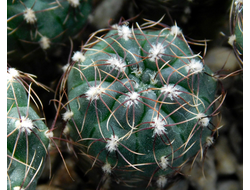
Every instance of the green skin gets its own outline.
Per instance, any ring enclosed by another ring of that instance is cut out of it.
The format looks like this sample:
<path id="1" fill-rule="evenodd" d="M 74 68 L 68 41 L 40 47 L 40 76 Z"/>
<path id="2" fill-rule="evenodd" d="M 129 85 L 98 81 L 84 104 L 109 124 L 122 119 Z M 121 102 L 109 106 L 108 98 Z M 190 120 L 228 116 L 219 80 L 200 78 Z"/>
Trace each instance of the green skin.
<path id="1" fill-rule="evenodd" d="M 61 4 L 59 6 L 56 1 L 46 0 L 22 0 L 23 4 L 18 0 L 15 0 L 13 4 L 12 1 L 14 0 L 7 0 L 7 18 L 9 19 L 15 15 L 22 14 L 6 22 L 10 29 L 6 31 L 8 32 L 7 38 L 8 42 L 7 47 L 8 45 L 7 52 L 13 52 L 8 55 L 8 60 L 12 61 L 16 61 L 20 62 L 20 59 L 24 56 L 30 53 L 41 46 L 38 43 L 41 38 L 42 37 L 35 33 L 38 31 L 41 35 L 49 38 L 51 42 L 50 47 L 42 52 L 42 48 L 34 52 L 25 59 L 29 59 L 28 60 L 39 55 L 44 57 L 44 51 L 48 54 L 49 52 L 53 53 L 59 45 L 65 42 L 69 42 L 69 37 L 73 38 L 76 35 L 83 29 L 85 24 L 86 24 L 87 18 L 91 11 L 91 0 L 80 1 L 80 5 L 76 7 L 71 6 L 67 0 L 61 1 L 57 1 Z M 26 10 L 25 6 L 32 9 L 35 13 L 37 20 L 34 24 L 28 23 L 24 20 L 24 16 L 22 13 Z M 68 17 L 67 21 L 64 24 L 64 20 Z M 19 29 L 12 33 L 12 31 L 17 28 Z"/>
<path id="2" fill-rule="evenodd" d="M 211 130 L 198 124 L 199 120 L 196 117 L 198 113 L 211 114 L 213 106 L 208 107 L 213 102 L 216 90 L 216 80 L 208 75 L 213 73 L 205 65 L 201 73 L 192 73 L 184 68 L 191 58 L 176 58 L 182 56 L 188 57 L 194 54 L 180 34 L 175 38 L 166 27 L 164 31 L 143 31 L 143 35 L 138 29 L 134 29 L 134 34 L 127 40 L 118 34 L 116 29 L 111 30 L 104 36 L 105 41 L 101 41 L 86 51 L 84 55 L 86 59 L 82 62 L 76 62 L 68 75 L 68 90 L 69 108 L 74 114 L 68 124 L 71 138 L 89 148 L 82 150 L 96 160 L 95 165 L 101 167 L 107 162 L 113 167 L 112 172 L 116 174 L 119 179 L 131 181 L 135 179 L 142 180 L 137 187 L 145 188 L 151 176 L 154 175 L 153 182 L 161 176 L 172 177 L 181 165 L 199 152 L 206 142 L 206 138 L 212 134 Z M 147 57 L 151 46 L 158 43 L 165 45 L 164 53 L 152 61 Z M 104 63 L 113 56 L 125 61 L 126 66 L 122 72 L 112 68 L 109 63 Z M 175 85 L 180 93 L 174 97 L 169 96 L 158 90 L 167 83 Z M 98 86 L 100 82 L 105 91 L 96 98 L 91 99 L 89 92 L 90 86 Z M 154 135 L 154 119 L 157 115 L 165 124 L 165 131 Z M 106 147 L 112 135 L 116 135 L 120 140 L 116 148 L 112 151 Z M 139 92 L 139 98 L 129 106 L 129 92 Z M 169 161 L 167 169 L 158 166 L 163 156 L 167 157 Z M 150 84 L 150 76 L 157 72 L 157 84 Z M 137 76 L 134 72 L 138 66 L 142 70 L 142 74 Z M 119 169 L 131 170 L 128 173 Z M 131 125 L 136 129 L 131 130 Z M 201 59 L 194 57 L 196 61 Z M 169 64 L 163 64 L 169 60 Z M 157 69 L 163 66 L 161 70 Z M 135 164 L 143 164 L 138 166 Z"/>
<path id="3" fill-rule="evenodd" d="M 238 14 L 235 27 L 235 32 L 234 30 L 236 37 L 236 47 L 239 52 L 239 53 L 243 55 L 243 5 L 242 5 L 241 9 Z"/>
<path id="4" fill-rule="evenodd" d="M 32 108 L 28 107 L 27 103 L 28 99 L 27 94 L 24 88 L 16 79 L 12 81 L 8 81 L 7 88 L 7 153 L 7 175 L 8 173 L 7 182 L 7 189 L 11 190 L 15 188 L 20 187 L 24 189 L 31 190 L 35 189 L 37 185 L 37 182 L 42 172 L 44 166 L 47 150 L 49 144 L 49 140 L 45 133 L 47 132 L 48 128 L 44 123 Z M 32 128 L 32 133 L 31 131 L 29 135 L 29 129 L 21 130 L 16 128 L 16 123 L 20 118 L 19 113 L 22 117 L 27 115 L 27 109 L 28 111 L 28 119 L 31 119 L 36 128 Z"/>

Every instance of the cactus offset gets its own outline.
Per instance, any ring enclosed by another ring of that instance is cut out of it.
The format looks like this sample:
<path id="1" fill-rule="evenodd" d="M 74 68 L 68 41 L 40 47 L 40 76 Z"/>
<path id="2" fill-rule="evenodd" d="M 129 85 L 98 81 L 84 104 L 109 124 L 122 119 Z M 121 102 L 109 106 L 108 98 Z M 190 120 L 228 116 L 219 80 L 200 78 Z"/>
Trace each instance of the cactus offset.
<path id="1" fill-rule="evenodd" d="M 228 43 L 233 47 L 235 54 L 241 65 L 242 67 L 243 63 L 243 1 L 241 0 L 233 0 L 232 3 L 230 13 L 230 25 L 231 35 L 228 40 Z"/>
<path id="2" fill-rule="evenodd" d="M 70 0 L 60 1 L 38 0 L 8 0 L 7 5 L 8 45 L 8 59 L 13 62 L 16 61 L 20 62 L 20 59 L 32 55 L 36 57 L 39 55 L 44 57 L 44 52 L 48 53 L 56 50 L 57 45 L 68 41 L 69 37 L 73 37 L 79 33 L 83 28 L 87 20 L 87 18 L 91 10 L 91 0 L 83 1 L 79 0 L 75 1 Z"/>
<path id="3" fill-rule="evenodd" d="M 7 81 L 7 190 L 31 189 L 35 189 L 38 180 L 41 174 L 44 165 L 50 138 L 54 135 L 49 130 L 42 120 L 32 108 L 30 105 L 30 100 L 36 98 L 30 95 L 33 94 L 31 88 L 25 81 L 26 78 L 35 82 L 31 75 L 19 71 L 13 68 L 9 68 L 7 75 L 8 76 Z M 28 91 L 29 96 L 26 95 Z"/>
<path id="4" fill-rule="evenodd" d="M 68 93 L 68 110 L 63 116 L 68 122 L 69 132 L 72 139 L 82 145 L 82 152 L 92 160 L 92 167 L 99 166 L 104 174 L 99 185 L 110 182 L 110 176 L 117 176 L 112 180 L 117 180 L 124 185 L 146 188 L 147 184 L 152 184 L 160 188 L 165 186 L 168 178 L 174 176 L 186 162 L 203 151 L 208 145 L 208 138 L 212 138 L 215 129 L 211 122 L 211 118 L 217 110 L 213 110 L 217 83 L 208 67 L 204 64 L 201 56 L 193 53 L 178 26 L 169 27 L 152 21 L 149 21 L 142 26 L 137 25 L 137 28 L 130 28 L 126 23 L 114 25 L 110 28 L 108 33 L 95 41 L 82 47 L 82 52 L 75 52 L 80 55 L 81 59 L 75 59 L 66 73 Z M 140 186 L 136 183 L 140 181 Z"/>

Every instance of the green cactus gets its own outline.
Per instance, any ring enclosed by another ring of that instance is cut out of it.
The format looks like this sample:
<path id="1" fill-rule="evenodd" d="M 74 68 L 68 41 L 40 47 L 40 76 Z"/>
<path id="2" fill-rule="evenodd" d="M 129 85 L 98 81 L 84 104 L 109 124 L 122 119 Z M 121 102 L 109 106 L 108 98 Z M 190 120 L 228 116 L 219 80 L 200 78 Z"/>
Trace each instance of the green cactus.
<path id="1" fill-rule="evenodd" d="M 72 63 L 66 71 L 65 76 L 67 80 L 68 97 L 67 110 L 63 115 L 63 120 L 68 121 L 67 130 L 72 140 L 78 143 L 82 153 L 92 161 L 92 167 L 98 166 L 102 171 L 103 175 L 99 185 L 107 185 L 111 179 L 124 185 L 146 188 L 146 186 L 151 184 L 161 188 L 165 186 L 168 178 L 179 172 L 184 163 L 203 152 L 213 141 L 213 134 L 216 129 L 211 122 L 211 117 L 215 115 L 217 109 L 213 110 L 216 101 L 215 96 L 217 83 L 210 69 L 204 64 L 201 55 L 193 53 L 180 28 L 176 25 L 169 27 L 149 20 L 142 27 L 131 28 L 125 24 L 117 24 L 112 26 L 108 33 L 95 41 L 82 47 L 82 51 L 75 52 Z"/>
<path id="2" fill-rule="evenodd" d="M 8 60 L 14 62 L 10 64 L 13 66 L 15 62 L 20 62 L 21 58 L 31 59 L 39 55 L 44 57 L 44 51 L 46 54 L 53 53 L 59 45 L 68 41 L 70 36 L 72 38 L 81 31 L 82 31 L 87 20 L 88 16 L 91 11 L 91 0 L 65 0 L 61 1 L 41 0 L 8 0 L 7 3 L 7 35 L 7 42 Z"/>
<path id="3" fill-rule="evenodd" d="M 235 54 L 241 65 L 242 67 L 243 63 L 243 1 L 241 0 L 233 0 L 232 3 L 230 13 L 230 25 L 231 35 L 228 40 L 228 42 L 234 49 Z"/>
<path id="4" fill-rule="evenodd" d="M 42 172 L 48 150 L 49 140 L 54 134 L 49 130 L 42 120 L 32 108 L 30 105 L 30 100 L 36 98 L 30 95 L 33 94 L 31 89 L 25 81 L 25 79 L 29 79 L 33 80 L 31 75 L 24 73 L 13 68 L 9 68 L 7 75 L 8 76 L 7 81 L 7 189 L 12 190 L 35 189 L 38 180 Z M 29 95 L 27 97 L 27 91 Z"/>

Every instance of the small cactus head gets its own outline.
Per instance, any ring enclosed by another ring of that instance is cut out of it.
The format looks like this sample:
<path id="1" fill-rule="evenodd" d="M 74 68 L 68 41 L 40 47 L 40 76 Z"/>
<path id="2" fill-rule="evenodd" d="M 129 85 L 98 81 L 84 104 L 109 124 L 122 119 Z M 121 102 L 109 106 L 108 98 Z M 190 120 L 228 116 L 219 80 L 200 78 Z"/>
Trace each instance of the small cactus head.
<path id="1" fill-rule="evenodd" d="M 241 0 L 233 0 L 232 3 L 230 11 L 230 32 L 231 34 L 228 39 L 228 43 L 232 46 L 237 59 L 238 59 L 241 66 L 242 68 L 243 64 L 243 1 Z"/>
<path id="2" fill-rule="evenodd" d="M 7 73 L 7 190 L 16 189 L 35 189 L 39 178 L 43 169 L 48 151 L 48 147 L 50 140 L 53 136 L 53 132 L 48 129 L 44 122 L 44 118 L 40 118 L 38 114 L 33 110 L 34 106 L 37 110 L 41 110 L 40 100 L 34 91 L 31 87 L 32 83 L 34 83 L 40 86 L 42 85 L 33 79 L 33 75 L 22 72 L 13 68 L 8 68 Z"/>
<path id="3" fill-rule="evenodd" d="M 73 39 L 81 32 L 91 11 L 91 0 L 73 0 L 55 1 L 53 2 L 41 0 L 7 0 L 7 21 L 8 29 L 7 27 L 8 49 L 7 47 L 8 55 L 8 60 L 12 66 L 25 60 L 25 64 L 33 58 L 40 56 L 41 60 L 45 54 L 46 58 L 54 56 L 54 51 L 69 42 L 69 37 Z"/>

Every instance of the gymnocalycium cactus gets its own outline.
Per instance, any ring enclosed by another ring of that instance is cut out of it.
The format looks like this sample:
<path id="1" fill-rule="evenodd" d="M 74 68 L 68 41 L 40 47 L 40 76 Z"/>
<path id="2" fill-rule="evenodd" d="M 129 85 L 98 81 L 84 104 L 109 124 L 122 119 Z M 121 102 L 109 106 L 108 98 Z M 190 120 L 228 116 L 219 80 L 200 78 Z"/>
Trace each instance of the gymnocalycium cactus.
<path id="1" fill-rule="evenodd" d="M 7 32 L 8 36 L 8 59 L 12 61 L 16 60 L 20 61 L 21 58 L 25 58 L 30 55 L 34 54 L 34 52 L 40 49 L 36 56 L 40 54 L 44 56 L 44 52 L 55 50 L 56 45 L 61 44 L 69 40 L 69 37 L 73 37 L 83 30 L 84 26 L 91 11 L 91 0 L 67 0 L 63 1 L 39 0 L 7 0 L 7 24 L 8 28 Z"/>
<path id="2" fill-rule="evenodd" d="M 30 105 L 31 100 L 35 100 L 35 96 L 31 96 L 33 93 L 31 87 L 25 81 L 26 78 L 35 82 L 31 75 L 24 73 L 13 68 L 9 68 L 7 74 L 7 190 L 20 190 L 35 189 L 38 180 L 41 174 L 44 165 L 49 143 L 49 140 L 54 134 L 49 130 L 42 120 L 32 108 Z M 29 95 L 27 97 L 27 91 Z"/>
<path id="3" fill-rule="evenodd" d="M 108 33 L 99 38 L 94 42 L 84 45 L 81 51 L 75 52 L 72 58 L 72 62 L 65 72 L 65 77 L 61 86 L 65 86 L 65 80 L 67 80 L 67 93 L 68 103 L 63 107 L 68 109 L 63 115 L 63 120 L 68 121 L 67 128 L 63 131 L 69 133 L 71 139 L 78 143 L 83 154 L 92 161 L 90 168 L 99 167 L 103 174 L 99 184 L 105 187 L 111 185 L 111 180 L 126 186 L 144 188 L 152 185 L 162 189 L 167 183 L 167 179 L 180 171 L 181 167 L 189 160 L 199 155 L 203 156 L 204 150 L 213 143 L 213 136 L 217 128 L 212 124 L 211 119 L 217 112 L 213 104 L 223 96 L 215 98 L 217 83 L 210 69 L 204 64 L 201 55 L 193 53 L 180 28 L 176 25 L 171 27 L 148 20 L 144 25 L 130 28 L 125 22 L 111 26 Z"/>
<path id="4" fill-rule="evenodd" d="M 233 0 L 232 3 L 230 13 L 230 29 L 231 35 L 228 40 L 228 43 L 233 47 L 235 54 L 241 65 L 242 67 L 243 65 L 243 1 L 241 0 Z"/>

